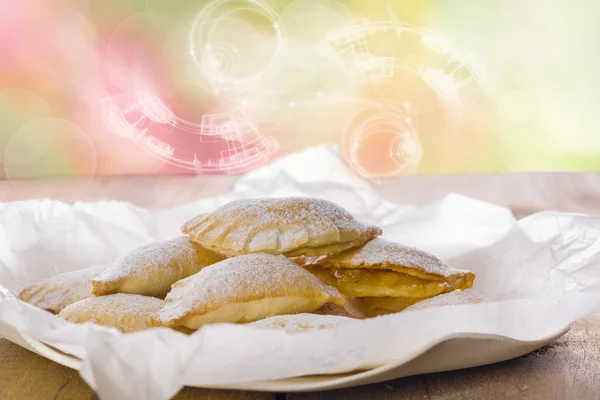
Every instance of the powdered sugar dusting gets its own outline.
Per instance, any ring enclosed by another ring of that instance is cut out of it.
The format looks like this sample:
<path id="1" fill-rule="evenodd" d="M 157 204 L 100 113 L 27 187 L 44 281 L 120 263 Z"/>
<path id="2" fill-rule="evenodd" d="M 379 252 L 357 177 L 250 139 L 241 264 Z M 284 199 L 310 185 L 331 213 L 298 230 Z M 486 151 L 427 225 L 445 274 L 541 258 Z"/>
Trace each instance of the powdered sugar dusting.
<path id="1" fill-rule="evenodd" d="M 155 316 L 164 304 L 162 300 L 153 297 L 131 294 L 116 294 L 98 297 L 92 297 L 73 304 L 65 308 L 58 316 L 72 322 L 79 323 L 89 322 L 101 325 L 114 327 L 124 332 L 131 332 L 139 330 L 146 329 L 151 327 L 151 318 Z"/>
<path id="2" fill-rule="evenodd" d="M 426 299 L 408 307 L 404 310 L 402 312 L 419 310 L 436 307 L 451 306 L 487 302 L 488 299 L 470 289 L 462 291 L 456 291 Z"/>
<path id="3" fill-rule="evenodd" d="M 216 310 L 227 304 L 252 301 L 267 298 L 272 298 L 292 296 L 321 299 L 323 303 L 330 301 L 341 303 L 343 299 L 340 293 L 335 289 L 324 284 L 311 274 L 284 257 L 261 254 L 254 254 L 230 258 L 205 268 L 198 273 L 174 284 L 171 291 L 165 299 L 165 305 L 160 313 L 159 319 L 164 323 L 180 318 L 189 312 L 200 314 Z"/>
<path id="4" fill-rule="evenodd" d="M 112 265 L 94 279 L 94 293 L 98 295 L 107 294 L 121 290 L 124 285 L 135 287 L 135 293 L 144 295 L 163 296 L 169 291 L 172 284 L 197 272 L 205 266 L 221 261 L 225 257 L 193 243 L 185 236 L 160 241 L 138 246 L 115 261 Z"/>
<path id="5" fill-rule="evenodd" d="M 248 325 L 263 329 L 276 329 L 283 330 L 289 333 L 298 333 L 318 329 L 329 329 L 334 328 L 345 322 L 352 321 L 353 319 L 341 316 L 329 315 L 321 315 L 306 313 L 278 316 L 271 317 L 251 323 Z"/>
<path id="6" fill-rule="evenodd" d="M 60 312 L 62 309 L 71 304 L 92 296 L 91 289 L 90 279 L 99 274 L 106 269 L 106 266 L 98 266 L 70 272 L 58 275 L 47 279 L 25 288 L 18 294 L 18 298 L 40 308 L 56 313 Z"/>
<path id="7" fill-rule="evenodd" d="M 325 200 L 300 197 L 245 199 L 233 201 L 216 209 L 212 212 L 188 221 L 181 229 L 185 232 L 189 232 L 191 239 L 205 246 L 228 255 L 236 255 L 255 252 L 263 252 L 271 254 L 287 254 L 306 248 L 316 248 L 333 244 L 357 241 L 359 245 L 382 233 L 380 228 L 360 222 L 340 206 Z"/>
<path id="8" fill-rule="evenodd" d="M 471 272 L 452 268 L 434 256 L 428 253 L 410 246 L 392 242 L 381 238 L 376 238 L 359 248 L 348 250 L 340 254 L 327 257 L 317 262 L 318 264 L 343 268 L 354 268 L 358 267 L 369 268 L 386 267 L 390 269 L 394 267 L 403 267 L 420 271 L 428 274 L 446 278 Z"/>

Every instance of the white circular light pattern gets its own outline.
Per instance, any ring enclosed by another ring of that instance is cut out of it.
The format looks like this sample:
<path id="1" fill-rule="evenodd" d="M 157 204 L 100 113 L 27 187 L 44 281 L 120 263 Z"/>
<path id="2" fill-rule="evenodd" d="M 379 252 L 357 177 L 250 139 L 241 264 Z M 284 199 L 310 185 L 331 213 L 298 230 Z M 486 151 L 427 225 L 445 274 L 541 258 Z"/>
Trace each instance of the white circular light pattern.
<path id="1" fill-rule="evenodd" d="M 286 52 L 286 38 L 283 26 L 276 12 L 265 3 L 258 0 L 218 0 L 203 8 L 196 18 L 192 27 L 190 35 L 190 54 L 199 70 L 214 87 L 223 94 L 257 89 L 256 85 L 264 75 L 274 71 Z M 275 42 L 275 48 L 273 53 L 261 67 L 249 74 L 241 72 L 241 66 L 250 61 L 240 58 L 241 45 L 224 41 L 232 38 L 215 38 L 220 24 L 227 18 L 232 18 L 238 21 L 244 21 L 236 18 L 236 14 L 240 14 L 246 12 L 264 18 L 269 21 L 271 32 Z"/>
<path id="2" fill-rule="evenodd" d="M 213 114 L 204 114 L 200 123 L 193 123 L 177 116 L 155 95 L 148 91 L 140 91 L 134 100 L 123 105 L 110 98 L 105 100 L 102 107 L 103 118 L 109 129 L 120 136 L 128 137 L 137 142 L 145 151 L 170 164 L 200 173 L 223 172 L 230 174 L 241 173 L 265 163 L 268 159 L 280 147 L 273 138 L 263 136 L 241 110 L 234 110 Z M 204 157 L 188 146 L 176 146 L 164 140 L 176 131 L 180 137 L 188 138 L 190 143 L 199 143 L 205 146 L 221 145 L 219 157 Z"/>
<path id="3" fill-rule="evenodd" d="M 415 173 L 423 152 L 416 126 L 419 117 L 450 104 L 455 111 L 460 109 L 462 87 L 474 85 L 485 90 L 489 82 L 484 70 L 474 57 L 458 55 L 444 38 L 423 28 L 395 22 L 350 21 L 344 13 L 345 7 L 335 7 L 314 1 L 290 3 L 282 14 L 293 33 L 298 20 L 291 10 L 295 7 L 306 3 L 326 14 L 335 15 L 342 28 L 324 26 L 325 39 L 321 40 L 323 33 L 306 38 L 304 29 L 297 29 L 299 36 L 291 38 L 289 49 L 283 23 L 277 13 L 261 0 L 216 0 L 204 7 L 195 18 L 189 34 L 189 54 L 195 66 L 205 79 L 211 93 L 217 96 L 224 106 L 219 111 L 203 115 L 201 123 L 190 122 L 174 114 L 151 90 L 141 87 L 128 102 L 109 97 L 103 106 L 104 120 L 116 134 L 133 138 L 147 151 L 172 164 L 199 172 L 220 171 L 228 173 L 242 172 L 266 161 L 280 147 L 275 140 L 260 133 L 251 120 L 261 120 L 260 113 L 269 113 L 273 116 L 298 114 L 312 107 L 321 108 L 343 102 L 369 104 L 352 117 L 342 138 L 345 153 L 353 169 L 362 176 L 373 178 Z M 176 135 L 191 135 L 204 146 L 224 145 L 219 157 L 202 160 L 198 153 L 174 144 L 167 138 Z M 375 143 L 386 143 L 385 159 L 394 166 L 384 171 L 365 166 L 365 149 Z M 293 61 L 310 54 L 319 56 L 320 60 Z M 351 99 L 343 96 L 349 89 L 354 91 Z M 336 73 L 332 66 L 341 67 L 345 74 Z M 288 49 L 298 54 L 287 54 Z"/>
<path id="4" fill-rule="evenodd" d="M 190 55 L 195 65 L 206 79 L 212 92 L 221 98 L 234 99 L 233 105 L 217 112 L 204 114 L 200 122 L 192 122 L 175 114 L 162 100 L 147 82 L 140 78 L 132 95 L 123 94 L 107 98 L 102 104 L 103 120 L 111 131 L 118 135 L 131 138 L 145 151 L 170 164 L 200 173 L 241 173 L 265 163 L 279 148 L 279 144 L 272 138 L 263 136 L 243 111 L 245 101 L 240 99 L 239 92 L 252 91 L 265 75 L 274 70 L 285 52 L 285 35 L 277 14 L 262 1 L 218 0 L 203 8 L 195 19 L 190 33 L 189 44 Z M 275 39 L 274 53 L 263 63 L 248 71 L 247 66 L 253 61 L 243 57 L 249 51 L 258 51 L 256 44 L 265 47 L 270 43 L 253 24 L 246 21 L 244 17 L 261 18 L 267 21 Z M 246 42 L 253 38 L 252 47 Z"/>
<path id="5" fill-rule="evenodd" d="M 234 74 L 239 69 L 240 63 L 239 50 L 229 43 L 219 43 L 221 44 L 207 46 L 207 52 L 206 56 L 202 58 L 202 70 L 207 71 L 207 73 L 219 74 L 218 82 L 223 82 L 223 76 L 229 76 Z"/>
<path id="6" fill-rule="evenodd" d="M 355 170 L 363 176 L 371 178 L 375 177 L 363 164 L 358 154 L 361 145 L 368 137 L 385 133 L 398 136 L 389 145 L 389 155 L 399 167 L 384 175 L 410 174 L 416 171 L 422 156 L 422 148 L 418 134 L 413 125 L 422 117 L 443 107 L 451 114 L 461 110 L 461 91 L 468 87 L 476 87 L 485 92 L 489 89 L 489 78 L 474 56 L 460 56 L 446 39 L 424 28 L 395 22 L 381 22 L 361 21 L 346 27 L 332 31 L 324 40 L 324 44 L 330 48 L 330 52 L 338 61 L 340 66 L 358 87 L 370 92 L 381 108 L 379 112 L 359 124 L 350 124 L 344 136 L 345 142 L 352 142 L 351 146 L 345 145 L 346 155 Z M 382 132 L 378 126 L 387 125 L 388 132 Z M 359 118 L 365 113 L 361 110 L 353 118 Z"/>
<path id="7" fill-rule="evenodd" d="M 411 119 L 403 110 L 383 105 L 370 105 L 360 110 L 349 123 L 344 134 L 344 147 L 349 155 L 348 159 L 353 169 L 362 176 L 373 179 L 390 177 L 400 175 L 407 175 L 415 173 L 422 156 L 422 147 Z M 392 168 L 387 167 L 384 171 L 378 172 L 364 166 L 365 162 L 359 154 L 361 148 L 368 140 L 377 140 L 377 137 L 385 139 L 390 148 L 387 154 L 374 154 L 380 162 L 387 156 L 389 162 L 394 164 Z"/>
<path id="8" fill-rule="evenodd" d="M 437 34 L 421 27 L 395 22 L 378 22 L 362 21 L 341 29 L 333 30 L 325 39 L 325 44 L 331 48 L 331 52 L 337 59 L 341 67 L 359 83 L 391 79 L 403 70 L 419 78 L 444 100 L 456 100 L 458 92 L 462 86 L 474 84 L 486 92 L 490 87 L 490 81 L 484 68 L 473 55 L 461 55 L 456 52 L 449 41 Z"/>
<path id="9" fill-rule="evenodd" d="M 190 111 L 190 120 L 172 111 L 167 99 L 176 94 L 157 91 L 152 84 L 154 75 L 152 65 L 144 64 L 143 58 L 139 63 L 127 53 L 121 51 L 120 44 L 128 40 L 119 40 L 119 32 L 127 33 L 130 29 L 138 26 L 141 18 L 132 18 L 119 26 L 111 41 L 114 45 L 113 57 L 110 74 L 111 84 L 118 89 L 101 102 L 101 119 L 108 129 L 116 135 L 129 138 L 150 155 L 169 164 L 199 173 L 240 173 L 265 163 L 280 146 L 273 138 L 262 135 L 246 114 L 239 110 L 237 105 L 215 106 L 216 111 L 200 114 L 201 119 L 195 119 L 194 113 Z M 208 18 L 205 25 L 210 29 L 199 33 L 218 39 L 210 43 L 208 55 L 203 61 L 207 71 L 220 71 L 224 83 L 233 73 L 232 80 L 239 80 L 242 76 L 236 73 L 247 64 L 243 58 L 244 50 L 238 42 L 220 39 L 230 31 L 239 32 L 241 26 L 245 37 L 261 38 L 250 22 L 244 21 L 244 17 L 255 16 L 259 18 L 263 15 L 255 10 L 262 5 L 255 2 L 217 1 L 202 9 L 199 18 L 203 15 Z M 216 93 L 220 87 L 227 92 L 228 86 L 219 86 L 214 82 L 208 79 L 209 91 Z M 215 16 L 219 22 L 210 26 L 209 20 Z M 231 28 L 233 23 L 236 29 L 222 29 Z M 194 68 L 195 75 L 199 72 Z"/>

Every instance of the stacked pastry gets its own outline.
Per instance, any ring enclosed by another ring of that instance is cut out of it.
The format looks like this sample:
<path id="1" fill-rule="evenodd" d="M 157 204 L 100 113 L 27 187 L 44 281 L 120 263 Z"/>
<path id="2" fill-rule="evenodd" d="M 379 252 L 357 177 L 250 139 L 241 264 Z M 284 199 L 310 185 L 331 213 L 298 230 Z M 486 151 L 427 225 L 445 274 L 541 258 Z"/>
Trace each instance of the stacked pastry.
<path id="1" fill-rule="evenodd" d="M 381 228 L 360 222 L 340 206 L 324 200 L 294 197 L 234 201 L 186 222 L 181 229 L 186 236 L 143 245 L 122 256 L 106 268 L 94 268 L 60 275 L 23 289 L 17 297 L 75 323 L 91 322 L 130 332 L 153 327 L 170 327 L 187 333 L 210 323 L 251 323 L 255 326 L 299 331 L 334 326 L 350 318 L 370 317 L 400 311 L 423 300 L 470 288 L 475 277 L 472 272 L 454 269 L 425 252 L 380 238 Z"/>

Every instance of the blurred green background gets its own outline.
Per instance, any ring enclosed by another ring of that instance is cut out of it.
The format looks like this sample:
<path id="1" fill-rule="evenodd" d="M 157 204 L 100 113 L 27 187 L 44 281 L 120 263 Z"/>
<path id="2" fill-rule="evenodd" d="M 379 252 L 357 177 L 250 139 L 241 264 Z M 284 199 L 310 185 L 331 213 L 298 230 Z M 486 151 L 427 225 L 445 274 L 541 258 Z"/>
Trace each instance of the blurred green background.
<path id="1" fill-rule="evenodd" d="M 228 164 L 246 156 L 248 135 L 216 141 L 202 125 L 206 115 L 228 115 L 240 109 L 256 137 L 248 142 L 265 162 L 314 145 L 338 144 L 355 172 L 370 177 L 383 177 L 406 173 L 441 174 L 551 170 L 600 170 L 600 85 L 595 75 L 600 68 L 600 2 L 588 0 L 469 1 L 465 0 L 379 1 L 279 0 L 259 1 L 119 0 L 95 1 L 1 1 L 4 11 L 0 17 L 0 176 L 5 179 L 75 175 L 241 173 L 260 165 L 252 160 L 229 169 Z M 178 118 L 172 125 L 149 122 L 137 135 L 121 132 L 106 119 L 106 100 L 116 103 L 126 129 L 139 128 L 149 119 L 134 113 L 139 107 L 140 82 Z M 370 77 L 348 74 L 348 62 L 352 65 L 364 53 L 395 59 L 395 74 Z M 449 45 L 443 59 L 428 48 L 422 36 L 412 42 L 398 34 L 392 44 L 381 27 L 386 24 L 433 33 Z M 239 59 L 215 58 L 213 67 L 208 41 L 192 49 L 194 23 L 205 10 L 204 26 L 215 44 L 231 43 Z M 444 74 L 435 82 L 426 79 L 423 71 L 446 70 L 452 63 L 477 66 L 485 80 L 451 74 L 451 83 Z M 362 36 L 334 55 L 324 44 L 331 33 L 342 32 L 345 27 L 356 34 L 372 28 L 373 35 Z M 286 43 L 285 54 L 276 53 L 279 23 Z M 264 69 L 265 73 L 244 87 L 237 81 Z M 455 85 L 447 97 L 434 86 Z M 224 166 L 208 170 L 194 167 L 203 163 Z M 229 86 L 213 76 L 210 71 L 225 75 Z M 275 53 L 276 69 L 266 62 Z M 268 136 L 277 146 L 263 142 Z M 416 64 L 415 71 L 401 67 Z"/>

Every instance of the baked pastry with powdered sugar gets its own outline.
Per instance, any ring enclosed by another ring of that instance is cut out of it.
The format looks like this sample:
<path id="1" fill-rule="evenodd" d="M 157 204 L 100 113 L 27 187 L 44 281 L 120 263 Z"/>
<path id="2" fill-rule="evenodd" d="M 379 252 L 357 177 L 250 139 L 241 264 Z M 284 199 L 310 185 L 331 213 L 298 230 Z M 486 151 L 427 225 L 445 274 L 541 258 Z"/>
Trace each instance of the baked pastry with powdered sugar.
<path id="1" fill-rule="evenodd" d="M 63 318 L 76 323 L 90 322 L 114 327 L 126 333 L 158 326 L 168 327 L 188 333 L 210 323 L 250 323 L 254 326 L 297 332 L 336 326 L 343 322 L 397 312 L 484 301 L 480 296 L 470 291 L 475 277 L 471 271 L 455 269 L 428 252 L 377 237 L 383 232 L 377 226 L 361 222 L 341 207 L 328 201 L 312 198 L 289 197 L 281 198 L 236 200 L 184 223 L 182 231 L 187 235 L 138 246 L 119 258 L 110 266 L 59 275 L 22 290 L 18 298 L 56 313 Z"/>
<path id="2" fill-rule="evenodd" d="M 202 268 L 220 261 L 226 257 L 191 242 L 187 237 L 182 236 L 138 246 L 119 258 L 100 274 L 91 279 L 92 293 L 97 296 L 118 293 L 126 293 L 163 297 L 171 290 L 171 285 L 180 280 L 199 272 Z"/>
<path id="3" fill-rule="evenodd" d="M 189 235 L 190 239 L 209 249 L 230 256 L 258 253 L 292 256 L 317 256 L 337 253 L 355 247 L 360 246 L 383 233 L 379 227 L 361 222 L 340 206 L 326 200 L 298 197 L 249 199 L 233 201 L 209 213 L 202 214 L 183 224 L 182 231 Z"/>
<path id="4" fill-rule="evenodd" d="M 80 301 L 69 306 L 64 309 L 59 313 L 59 317 L 74 323 L 93 323 L 104 326 L 115 328 L 125 333 L 138 331 L 150 328 L 152 319 L 156 315 L 163 305 L 163 301 L 154 297 L 130 294 L 125 294 L 120 293 L 98 297 L 93 297 Z"/>
<path id="5" fill-rule="evenodd" d="M 29 286 L 21 290 L 17 296 L 21 300 L 43 309 L 54 313 L 58 313 L 67 306 L 74 303 L 87 298 L 92 297 L 90 279 L 96 276 L 106 269 L 106 266 L 97 266 L 60 274 Z"/>
<path id="6" fill-rule="evenodd" d="M 415 248 L 386 240 L 382 238 L 377 238 L 360 247 L 319 259 L 303 266 L 326 284 L 336 287 L 343 295 L 356 298 L 366 316 L 373 316 L 400 311 L 411 305 L 428 298 L 456 290 L 463 290 L 471 287 L 475 276 L 471 271 L 455 269 L 446 264 L 433 255 Z"/>
<path id="7" fill-rule="evenodd" d="M 285 257 L 262 254 L 233 257 L 205 268 L 196 274 L 174 284 L 171 291 L 165 299 L 165 304 L 156 318 L 156 325 L 173 327 L 184 326 L 191 329 L 196 329 L 205 324 L 214 323 L 246 323 L 277 315 L 313 312 L 327 303 L 344 304 L 344 298 L 337 290 L 324 284 L 308 272 Z"/>

